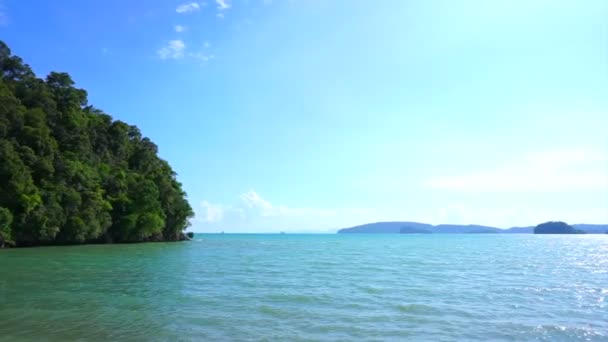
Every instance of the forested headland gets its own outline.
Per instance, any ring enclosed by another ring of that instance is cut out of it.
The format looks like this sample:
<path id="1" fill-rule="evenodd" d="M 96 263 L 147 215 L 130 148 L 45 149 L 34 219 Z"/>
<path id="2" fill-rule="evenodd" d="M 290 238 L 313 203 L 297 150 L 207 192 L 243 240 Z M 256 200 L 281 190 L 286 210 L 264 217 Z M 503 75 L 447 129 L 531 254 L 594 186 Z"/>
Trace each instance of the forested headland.
<path id="1" fill-rule="evenodd" d="M 87 91 L 75 87 L 74 82 L 66 72 L 52 72 L 44 79 L 37 78 L 30 67 L 20 58 L 12 55 L 7 45 L 0 41 L 0 246 L 30 246 L 52 244 L 100 243 L 180 240 L 194 213 L 171 165 L 157 156 L 157 146 L 142 134 L 137 127 L 118 120 L 87 103 Z"/>

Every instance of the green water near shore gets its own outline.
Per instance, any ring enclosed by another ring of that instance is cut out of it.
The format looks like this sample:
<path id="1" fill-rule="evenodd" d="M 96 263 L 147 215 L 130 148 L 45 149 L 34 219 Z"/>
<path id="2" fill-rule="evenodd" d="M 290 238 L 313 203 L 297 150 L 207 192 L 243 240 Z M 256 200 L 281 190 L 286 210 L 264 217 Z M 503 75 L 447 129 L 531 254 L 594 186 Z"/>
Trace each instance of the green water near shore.
<path id="1" fill-rule="evenodd" d="M 168 340 L 316 340 L 323 341 L 346 340 L 536 340 L 559 341 L 608 340 L 608 236 L 454 235 L 225 235 L 197 235 L 192 242 L 54 247 L 1 250 L 0 255 L 0 340 Z"/>

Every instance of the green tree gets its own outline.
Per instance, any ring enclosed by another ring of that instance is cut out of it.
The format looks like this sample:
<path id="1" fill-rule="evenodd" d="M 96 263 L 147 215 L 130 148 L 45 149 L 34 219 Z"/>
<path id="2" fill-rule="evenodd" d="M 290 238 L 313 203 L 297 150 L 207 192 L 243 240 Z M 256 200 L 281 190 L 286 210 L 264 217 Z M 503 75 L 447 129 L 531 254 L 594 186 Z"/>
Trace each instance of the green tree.
<path id="1" fill-rule="evenodd" d="M 113 119 L 101 110 L 88 105 L 87 91 L 75 87 L 75 83 L 67 73 L 52 72 L 43 80 L 36 77 L 29 66 L 18 57 L 12 55 L 7 45 L 0 41 L 0 243 L 13 242 L 20 246 L 58 243 L 65 244 L 92 242 L 125 242 L 175 240 L 181 239 L 193 213 L 181 184 L 176 180 L 176 175 L 167 162 L 159 158 L 157 146 L 136 127 Z"/>
<path id="2" fill-rule="evenodd" d="M 13 218 L 11 212 L 6 208 L 0 207 L 0 248 L 7 244 L 12 244 L 11 226 Z"/>

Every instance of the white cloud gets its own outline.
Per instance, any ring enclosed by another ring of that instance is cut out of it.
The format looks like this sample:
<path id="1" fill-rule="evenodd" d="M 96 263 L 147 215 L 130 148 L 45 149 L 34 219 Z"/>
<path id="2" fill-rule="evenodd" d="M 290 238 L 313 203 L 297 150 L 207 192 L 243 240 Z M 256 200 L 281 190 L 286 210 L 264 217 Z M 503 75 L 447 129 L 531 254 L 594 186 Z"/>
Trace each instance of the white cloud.
<path id="1" fill-rule="evenodd" d="M 241 200 L 245 205 L 246 207 L 260 209 L 263 216 L 268 216 L 272 213 L 273 208 L 272 204 L 262 198 L 255 191 L 251 190 L 245 193 L 244 193 L 239 196 Z"/>
<path id="2" fill-rule="evenodd" d="M 0 4 L 0 26 L 7 26 L 9 21 L 5 5 L 1 3 Z"/>
<path id="3" fill-rule="evenodd" d="M 176 9 L 176 12 L 181 14 L 186 13 L 191 13 L 200 9 L 201 6 L 196 2 L 190 2 L 192 3 L 187 3 L 179 5 Z"/>
<path id="4" fill-rule="evenodd" d="M 201 215 L 203 221 L 212 223 L 221 221 L 223 219 L 225 210 L 221 205 L 213 204 L 206 201 L 201 202 L 202 211 Z"/>
<path id="5" fill-rule="evenodd" d="M 365 221 L 374 214 L 373 210 L 362 208 L 319 208 L 291 207 L 284 205 L 276 205 L 265 199 L 254 190 L 250 190 L 238 196 L 239 201 L 233 205 L 224 205 L 214 204 L 204 201 L 201 206 L 202 212 L 197 212 L 197 220 L 205 226 L 205 230 L 225 231 L 266 231 L 329 230 L 342 227 L 345 222 L 353 225 Z"/>
<path id="6" fill-rule="evenodd" d="M 205 62 L 209 61 L 216 58 L 215 57 L 213 54 L 206 54 L 202 52 L 197 52 L 199 53 L 190 53 L 189 56 L 196 59 Z"/>
<path id="7" fill-rule="evenodd" d="M 217 16 L 219 18 L 223 19 L 225 17 L 224 14 L 225 13 L 217 13 L 216 17 Z"/>
<path id="8" fill-rule="evenodd" d="M 208 42 L 206 42 L 203 44 L 204 48 L 208 48 L 212 45 Z"/>
<path id="9" fill-rule="evenodd" d="M 497 168 L 477 171 L 462 175 L 436 176 L 426 182 L 427 186 L 434 189 L 469 192 L 519 192 L 542 191 L 608 191 L 608 153 L 602 153 L 598 151 L 581 149 L 577 150 L 549 151 L 527 155 Z"/>
<path id="10" fill-rule="evenodd" d="M 178 39 L 169 41 L 166 45 L 157 51 L 158 56 L 163 60 L 168 59 L 175 59 L 190 58 L 197 59 L 203 62 L 207 62 L 211 60 L 215 59 L 215 55 L 208 51 L 192 52 L 187 52 L 186 45 L 183 40 Z M 206 43 L 203 47 L 207 47 Z"/>
<path id="11" fill-rule="evenodd" d="M 180 59 L 184 57 L 186 47 L 185 43 L 181 40 L 170 40 L 167 45 L 160 49 L 157 53 L 161 59 Z"/>
<path id="12" fill-rule="evenodd" d="M 185 32 L 187 29 L 187 27 L 180 25 L 175 25 L 174 28 L 175 32 L 182 33 L 180 32 Z"/>
<path id="13" fill-rule="evenodd" d="M 303 216 L 307 215 L 318 216 L 330 216 L 334 214 L 336 210 L 316 208 L 295 208 L 283 205 L 274 205 L 261 197 L 258 193 L 253 190 L 247 192 L 240 195 L 239 197 L 246 208 L 256 210 L 262 217 L 281 216 Z"/>
<path id="14" fill-rule="evenodd" d="M 217 6 L 218 4 L 217 8 L 220 10 L 225 10 L 230 8 L 231 7 L 231 3 L 230 5 L 229 0 L 216 0 Z"/>
<path id="15" fill-rule="evenodd" d="M 276 205 L 263 198 L 254 190 L 247 191 L 239 196 L 241 202 L 240 206 L 253 211 L 263 217 L 300 217 L 305 216 L 318 218 L 335 216 L 348 213 L 366 211 L 368 209 L 354 208 L 328 208 L 291 207 L 284 205 Z"/>

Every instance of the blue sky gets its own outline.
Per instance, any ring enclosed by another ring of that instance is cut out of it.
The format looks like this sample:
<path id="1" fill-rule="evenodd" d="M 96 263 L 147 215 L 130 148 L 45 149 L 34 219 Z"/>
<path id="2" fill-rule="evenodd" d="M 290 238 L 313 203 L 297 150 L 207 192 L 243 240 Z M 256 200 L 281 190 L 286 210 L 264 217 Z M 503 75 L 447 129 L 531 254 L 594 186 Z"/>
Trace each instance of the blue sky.
<path id="1" fill-rule="evenodd" d="M 159 146 L 161 156 L 169 161 L 179 175 L 197 215 L 192 229 L 209 232 L 324 231 L 372 221 L 407 220 L 432 223 L 483 224 L 504 227 L 535 224 L 549 220 L 564 220 L 570 223 L 608 223 L 608 2 L 601 0 L 428 1 L 286 0 L 124 1 L 112 0 L 70 1 L 0 0 L 0 36 L 16 54 L 24 58 L 41 77 L 52 71 L 68 71 L 80 87 L 88 90 L 90 103 L 119 119 L 136 125 Z"/>

